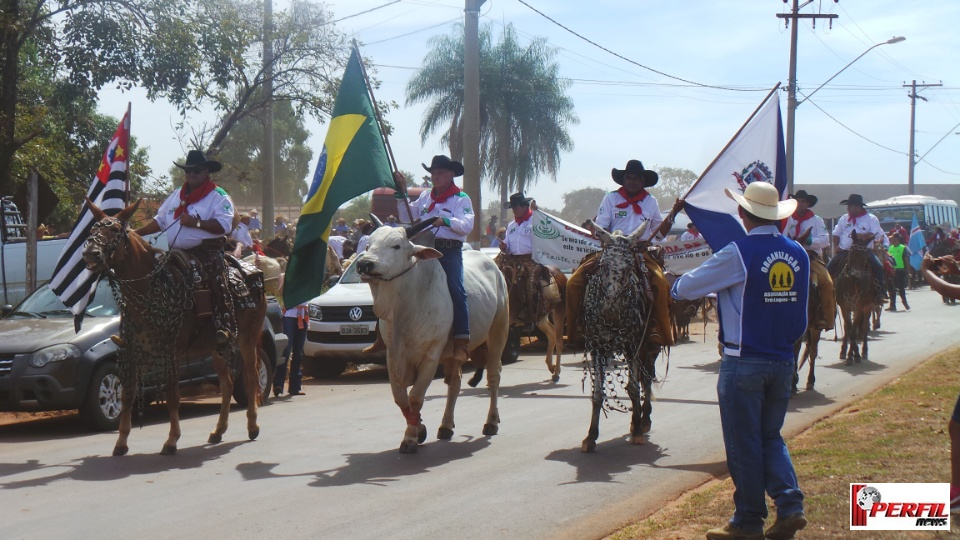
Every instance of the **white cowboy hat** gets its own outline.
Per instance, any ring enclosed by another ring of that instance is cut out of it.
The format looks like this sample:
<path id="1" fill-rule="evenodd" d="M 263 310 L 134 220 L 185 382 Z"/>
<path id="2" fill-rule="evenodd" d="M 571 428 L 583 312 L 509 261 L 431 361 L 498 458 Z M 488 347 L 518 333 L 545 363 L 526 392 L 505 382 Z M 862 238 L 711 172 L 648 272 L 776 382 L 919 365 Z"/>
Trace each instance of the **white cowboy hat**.
<path id="1" fill-rule="evenodd" d="M 778 190 L 773 185 L 766 182 L 752 182 L 746 188 L 743 196 L 732 192 L 729 188 L 725 188 L 726 195 L 735 201 L 748 212 L 760 218 L 770 220 L 781 220 L 791 215 L 796 209 L 798 202 L 794 199 L 780 200 Z"/>

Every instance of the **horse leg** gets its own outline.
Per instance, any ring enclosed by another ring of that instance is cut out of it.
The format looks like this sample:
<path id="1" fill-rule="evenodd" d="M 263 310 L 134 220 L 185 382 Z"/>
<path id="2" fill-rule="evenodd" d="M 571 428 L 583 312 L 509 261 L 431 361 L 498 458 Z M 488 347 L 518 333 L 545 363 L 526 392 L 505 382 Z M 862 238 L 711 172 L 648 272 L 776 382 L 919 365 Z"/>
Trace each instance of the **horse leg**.
<path id="1" fill-rule="evenodd" d="M 550 322 L 549 317 L 546 315 L 538 321 L 537 326 L 544 334 L 547 338 L 547 342 L 545 362 L 549 372 L 551 373 L 551 380 L 556 383 L 559 379 L 560 360 L 558 353 L 556 367 L 553 363 L 554 351 L 559 348 L 559 343 L 563 341 L 557 339 L 555 326 Z"/>
<path id="2" fill-rule="evenodd" d="M 852 365 L 852 358 L 848 357 L 847 353 L 848 351 L 848 344 L 850 340 L 850 334 L 852 331 L 851 313 L 846 308 L 841 310 L 842 315 L 841 315 L 843 330 L 843 337 L 839 357 L 842 360 L 847 360 L 847 365 Z"/>
<path id="3" fill-rule="evenodd" d="M 177 443 L 181 435 L 179 416 L 180 397 L 179 383 L 179 379 L 176 366 L 176 360 L 170 372 L 166 386 L 167 406 L 169 416 L 170 426 L 168 437 L 161 450 L 161 455 L 174 455 L 177 450 Z"/>
<path id="4" fill-rule="evenodd" d="M 632 410 L 630 428 L 631 437 L 630 442 L 636 445 L 643 444 L 647 441 L 642 430 L 643 420 L 643 407 L 641 401 L 641 385 L 638 372 L 640 368 L 635 361 L 631 366 L 629 374 L 629 381 L 627 385 L 627 392 L 630 398 L 632 405 Z"/>
<path id="5" fill-rule="evenodd" d="M 488 341 L 474 350 L 480 352 L 487 357 L 487 360 L 490 365 L 488 372 L 488 390 L 490 394 L 490 403 L 486 420 L 482 432 L 484 436 L 492 436 L 497 434 L 500 421 L 498 406 L 498 398 L 502 367 L 499 356 L 493 358 L 495 349 L 491 350 Z"/>
<path id="6" fill-rule="evenodd" d="M 821 335 L 821 331 L 818 329 L 811 329 L 809 334 L 807 344 L 805 348 L 804 356 L 809 360 L 809 368 L 806 386 L 806 390 L 813 390 L 815 383 L 815 362 L 818 355 L 818 345 Z"/>
<path id="7" fill-rule="evenodd" d="M 796 341 L 793 346 L 794 372 L 792 383 L 791 394 L 797 394 L 798 392 L 799 373 L 800 365 L 800 354 L 801 346 L 805 340 L 806 334 Z"/>
<path id="8" fill-rule="evenodd" d="M 597 353 L 590 353 L 593 357 L 593 386 L 591 399 L 592 405 L 592 411 L 591 422 L 587 436 L 582 442 L 581 448 L 581 452 L 588 453 L 594 452 L 596 448 L 596 442 L 599 436 L 599 418 L 603 401 L 603 388 L 605 375 L 601 360 L 598 357 Z"/>
<path id="9" fill-rule="evenodd" d="M 642 433 L 645 434 L 651 430 L 652 424 L 652 383 L 655 378 L 656 361 L 660 353 L 660 346 L 651 346 L 647 350 L 642 358 L 640 377 L 643 394 L 642 416 L 640 428 Z"/>
<path id="10" fill-rule="evenodd" d="M 218 421 L 214 431 L 209 434 L 208 443 L 212 444 L 216 444 L 222 441 L 222 435 L 227 431 L 231 397 L 234 384 L 231 373 L 226 361 L 215 349 L 212 355 L 214 369 L 217 372 L 220 389 L 221 401 Z M 247 399 L 254 399 L 252 396 Z"/>
<path id="11" fill-rule="evenodd" d="M 259 380 L 259 361 L 258 355 L 260 335 L 259 331 L 246 331 L 238 343 L 242 359 L 242 365 L 243 377 L 247 398 L 247 428 L 249 440 L 254 440 L 258 437 L 260 430 L 257 421 L 259 403 L 262 395 Z M 265 313 L 259 317 L 257 321 L 262 321 Z M 238 321 L 238 327 L 242 321 Z M 265 305 L 265 299 L 262 305 Z"/>
<path id="12" fill-rule="evenodd" d="M 868 347 L 867 345 L 869 332 L 866 324 L 865 324 L 863 329 L 862 336 L 861 356 L 857 360 L 857 362 L 868 359 Z"/>
<path id="13" fill-rule="evenodd" d="M 126 381 L 130 384 L 124 384 L 121 397 L 121 412 L 118 430 L 118 437 L 112 453 L 113 456 L 122 456 L 128 453 L 128 438 L 132 428 L 132 413 L 134 402 L 134 397 L 138 391 L 136 384 L 131 381 Z"/>

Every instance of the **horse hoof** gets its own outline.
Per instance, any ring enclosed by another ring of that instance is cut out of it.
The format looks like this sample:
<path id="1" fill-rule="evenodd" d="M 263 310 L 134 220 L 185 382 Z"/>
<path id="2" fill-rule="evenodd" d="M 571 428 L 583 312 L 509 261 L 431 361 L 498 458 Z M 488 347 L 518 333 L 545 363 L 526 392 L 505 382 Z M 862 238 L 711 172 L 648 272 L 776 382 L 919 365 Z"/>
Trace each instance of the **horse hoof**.
<path id="1" fill-rule="evenodd" d="M 845 365 L 848 366 L 852 366 L 853 364 L 853 359 L 848 357 L 846 360 Z"/>
<path id="2" fill-rule="evenodd" d="M 588 439 L 586 439 L 582 442 L 581 451 L 583 453 L 594 453 L 596 448 L 596 441 Z"/>
<path id="3" fill-rule="evenodd" d="M 452 429 L 442 426 L 438 429 L 437 438 L 441 440 L 450 440 L 454 433 Z"/>
<path id="4" fill-rule="evenodd" d="M 258 437 L 260 432 L 260 428 L 258 427 L 254 429 L 249 431 L 248 434 L 249 440 L 254 440 Z"/>
<path id="5" fill-rule="evenodd" d="M 855 358 L 854 359 L 854 363 L 858 364 L 861 363 L 862 359 L 861 357 L 857 357 Z"/>
<path id="6" fill-rule="evenodd" d="M 650 432 L 652 426 L 652 422 L 648 420 L 645 419 L 641 421 L 640 432 L 641 434 L 645 434 Z"/>
<path id="7" fill-rule="evenodd" d="M 806 389 L 807 391 L 811 391 L 814 390 L 814 384 L 815 383 L 811 382 L 806 385 Z"/>
<path id="8" fill-rule="evenodd" d="M 177 451 L 177 447 L 174 445 L 164 445 L 161 450 L 160 455 L 175 455 Z"/>
<path id="9" fill-rule="evenodd" d="M 423 444 L 427 437 L 427 432 L 426 427 L 421 423 L 418 427 L 418 436 L 417 438 L 418 444 Z"/>
<path id="10" fill-rule="evenodd" d="M 631 444 L 636 445 L 642 445 L 646 443 L 646 436 L 641 434 L 639 435 L 635 434 L 631 436 Z"/>
<path id="11" fill-rule="evenodd" d="M 559 382 L 560 378 L 559 374 L 555 374 L 551 377 L 551 381 L 554 383 L 555 383 Z"/>
<path id="12" fill-rule="evenodd" d="M 221 442 L 222 442 L 222 436 L 221 434 L 211 433 L 208 438 L 208 443 L 211 444 L 217 444 Z"/>
<path id="13" fill-rule="evenodd" d="M 485 424 L 481 433 L 486 436 L 493 436 L 497 435 L 498 431 L 498 424 Z"/>
<path id="14" fill-rule="evenodd" d="M 412 454 L 417 453 L 418 449 L 418 444 L 413 441 L 404 440 L 400 445 L 399 452 L 403 454 Z"/>
<path id="15" fill-rule="evenodd" d="M 113 451 L 112 455 L 115 456 L 122 456 L 126 455 L 129 449 L 128 446 L 124 445 L 116 445 Z"/>

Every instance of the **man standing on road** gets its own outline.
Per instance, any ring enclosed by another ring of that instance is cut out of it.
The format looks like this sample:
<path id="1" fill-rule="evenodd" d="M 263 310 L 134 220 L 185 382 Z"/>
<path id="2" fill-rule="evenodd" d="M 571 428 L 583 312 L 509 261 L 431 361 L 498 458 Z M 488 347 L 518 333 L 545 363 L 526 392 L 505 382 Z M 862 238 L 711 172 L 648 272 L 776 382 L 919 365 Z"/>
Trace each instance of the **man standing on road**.
<path id="1" fill-rule="evenodd" d="M 678 278 L 670 291 L 674 299 L 700 299 L 712 291 L 718 294 L 722 357 L 717 387 L 722 429 L 729 471 L 734 484 L 734 515 L 726 526 L 707 531 L 706 538 L 712 540 L 787 540 L 807 524 L 803 511 L 803 496 L 785 443 L 780 433 L 788 405 L 794 372 L 793 345 L 806 329 L 809 274 L 809 259 L 801 245 L 779 233 L 778 221 L 788 217 L 796 207 L 796 200 L 779 201 L 778 189 L 765 182 L 750 183 L 742 196 L 727 190 L 725 194 L 737 202 L 739 215 L 748 235 L 724 247 L 698 268 Z M 763 527 L 767 513 L 766 492 L 778 506 L 776 522 L 764 532 Z"/>

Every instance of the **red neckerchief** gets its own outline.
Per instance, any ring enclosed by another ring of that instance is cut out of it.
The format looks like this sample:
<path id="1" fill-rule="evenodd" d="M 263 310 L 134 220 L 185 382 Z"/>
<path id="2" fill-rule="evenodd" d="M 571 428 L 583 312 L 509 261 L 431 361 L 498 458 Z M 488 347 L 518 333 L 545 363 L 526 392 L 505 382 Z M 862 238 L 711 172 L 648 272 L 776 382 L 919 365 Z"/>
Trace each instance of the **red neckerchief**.
<path id="1" fill-rule="evenodd" d="M 648 196 L 648 192 L 643 188 L 633 197 L 629 196 L 625 188 L 622 187 L 616 191 L 627 201 L 614 206 L 622 209 L 632 206 L 635 213 L 642 216 L 642 210 L 639 204 L 641 202 Z"/>
<path id="2" fill-rule="evenodd" d="M 795 233 L 794 238 L 798 238 L 800 236 L 801 228 L 801 224 L 805 221 L 815 216 L 811 209 L 807 209 L 803 214 L 799 214 L 798 212 L 794 212 L 792 217 L 796 220 Z"/>
<path id="3" fill-rule="evenodd" d="M 515 221 L 517 225 L 521 225 L 532 217 L 533 213 L 532 209 L 528 209 L 527 213 L 521 218 L 519 218 L 515 217 Z"/>
<path id="4" fill-rule="evenodd" d="M 197 203 L 218 187 L 213 181 L 208 178 L 203 184 L 193 189 L 187 194 L 185 190 L 188 186 L 186 183 L 182 186 L 179 194 L 180 202 L 174 213 L 174 218 L 177 219 L 184 213 L 189 205 Z"/>
<path id="5" fill-rule="evenodd" d="M 700 237 L 700 235 L 699 231 L 693 233 L 692 234 L 695 239 Z"/>
<path id="6" fill-rule="evenodd" d="M 431 190 L 430 195 L 432 201 L 428 211 L 432 212 L 437 204 L 442 204 L 449 198 L 460 193 L 461 189 L 451 182 L 451 184 L 449 188 L 441 194 L 437 195 L 435 189 Z"/>
<path id="7" fill-rule="evenodd" d="M 856 215 L 848 214 L 849 222 L 856 226 L 856 222 L 858 218 L 862 217 L 868 213 L 865 209 L 862 209 L 860 213 Z"/>

